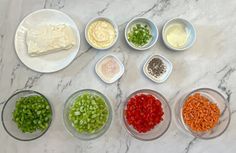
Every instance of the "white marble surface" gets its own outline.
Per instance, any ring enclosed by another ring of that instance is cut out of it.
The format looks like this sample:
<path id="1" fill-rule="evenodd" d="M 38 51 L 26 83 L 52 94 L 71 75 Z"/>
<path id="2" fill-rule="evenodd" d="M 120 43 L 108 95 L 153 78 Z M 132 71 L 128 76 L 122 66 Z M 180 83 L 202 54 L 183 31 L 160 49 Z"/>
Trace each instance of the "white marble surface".
<path id="1" fill-rule="evenodd" d="M 0 102 L 4 102 L 14 91 L 21 89 L 31 89 L 39 91 L 46 95 L 53 104 L 55 109 L 55 116 L 51 127 L 47 133 L 40 139 L 30 142 L 19 142 L 10 137 L 4 130 L 1 123 L 0 128 L 0 153 L 129 153 L 234 153 L 236 150 L 236 112 L 236 80 L 236 53 L 235 49 L 236 39 L 236 0 L 224 0 L 156 0 L 158 1 L 150 0 L 0 0 Z M 174 109 L 174 103 L 178 97 L 191 90 L 198 87 L 210 87 L 218 90 L 224 94 L 229 100 L 232 111 L 232 118 L 231 123 L 227 131 L 221 136 L 213 140 L 200 140 L 192 137 L 181 132 L 173 121 L 167 133 L 159 139 L 149 142 L 143 142 L 136 140 L 127 134 L 125 130 L 120 126 L 118 111 L 119 104 L 122 103 L 128 94 L 135 90 L 143 88 L 148 88 L 156 90 L 164 94 L 169 101 L 172 109 Z M 15 53 L 13 43 L 14 34 L 18 24 L 24 17 L 31 12 L 43 8 L 51 8 L 58 9 L 70 15 L 76 22 L 81 32 L 82 40 L 82 45 L 78 56 L 70 66 L 63 70 L 52 74 L 41 74 L 33 71 L 27 68 L 20 62 Z M 62 111 L 63 105 L 68 96 L 77 90 L 85 88 L 91 88 L 98 89 L 109 97 L 112 101 L 113 108 L 115 112 L 115 117 L 112 125 L 109 131 L 102 137 L 96 140 L 88 142 L 80 141 L 68 134 L 63 126 L 62 115 Z M 197 30 L 197 40 L 194 47 L 184 52 L 172 52 L 164 47 L 160 38 L 155 47 L 147 51 L 139 52 L 133 50 L 128 47 L 124 40 L 123 33 L 126 22 L 136 16 L 144 16 L 153 19 L 156 23 L 159 29 L 161 29 L 165 21 L 173 17 L 183 17 L 191 21 L 195 26 Z M 111 18 L 119 24 L 120 36 L 118 42 L 114 47 L 107 51 L 97 51 L 88 46 L 83 36 L 84 28 L 89 19 L 98 15 L 103 15 Z M 170 59 L 173 63 L 174 67 L 173 72 L 168 80 L 162 84 L 155 84 L 144 76 L 141 70 L 144 61 L 151 53 L 159 53 Z M 124 62 L 126 69 L 124 76 L 116 83 L 109 85 L 102 82 L 96 75 L 94 71 L 94 66 L 97 60 L 108 53 L 113 53 L 119 56 Z"/>

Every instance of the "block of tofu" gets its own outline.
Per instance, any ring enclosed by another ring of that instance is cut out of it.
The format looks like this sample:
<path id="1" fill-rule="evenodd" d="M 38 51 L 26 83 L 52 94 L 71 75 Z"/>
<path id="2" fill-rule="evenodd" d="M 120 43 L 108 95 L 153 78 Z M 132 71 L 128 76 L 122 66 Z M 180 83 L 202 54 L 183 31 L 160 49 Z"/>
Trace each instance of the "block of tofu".
<path id="1" fill-rule="evenodd" d="M 26 35 L 26 41 L 28 50 L 28 54 L 31 56 L 37 56 L 51 53 L 64 50 L 67 50 L 73 47 L 76 43 L 76 38 L 72 28 L 64 24 L 61 24 L 57 25 L 44 25 L 33 28 L 28 31 Z"/>

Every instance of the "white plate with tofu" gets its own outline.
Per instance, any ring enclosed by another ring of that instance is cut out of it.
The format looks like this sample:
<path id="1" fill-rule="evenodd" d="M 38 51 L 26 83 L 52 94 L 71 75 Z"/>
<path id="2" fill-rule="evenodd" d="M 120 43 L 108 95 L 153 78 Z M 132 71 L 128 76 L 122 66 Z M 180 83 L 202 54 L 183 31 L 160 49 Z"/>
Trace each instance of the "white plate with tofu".
<path id="1" fill-rule="evenodd" d="M 58 71 L 64 68 L 70 64 L 75 58 L 79 50 L 80 44 L 80 35 L 77 26 L 73 20 L 67 15 L 63 12 L 51 9 L 43 9 L 34 12 L 24 18 L 17 28 L 15 36 L 15 47 L 16 53 L 23 64 L 35 71 L 45 73 L 49 73 Z"/>

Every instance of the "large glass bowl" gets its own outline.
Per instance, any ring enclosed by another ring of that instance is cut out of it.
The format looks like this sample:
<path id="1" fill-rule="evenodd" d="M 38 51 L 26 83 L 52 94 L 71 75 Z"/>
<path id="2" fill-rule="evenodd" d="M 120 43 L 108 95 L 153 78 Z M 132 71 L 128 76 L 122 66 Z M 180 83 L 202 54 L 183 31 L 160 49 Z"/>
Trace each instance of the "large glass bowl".
<path id="1" fill-rule="evenodd" d="M 14 111 L 17 99 L 18 99 L 21 97 L 25 97 L 35 95 L 42 96 L 48 103 L 50 107 L 52 115 L 53 115 L 52 107 L 51 105 L 45 96 L 38 92 L 31 90 L 22 90 L 18 92 L 17 92 L 10 97 L 5 103 L 3 107 L 1 117 L 3 126 L 7 133 L 14 138 L 21 141 L 29 141 L 34 140 L 40 137 L 46 133 L 51 124 L 52 118 L 51 119 L 48 124 L 49 124 L 47 128 L 44 131 L 38 130 L 32 133 L 24 133 L 20 130 L 18 128 L 16 123 L 12 120 L 13 118 L 12 112 Z"/>
<path id="2" fill-rule="evenodd" d="M 98 91 L 91 89 L 82 89 L 84 90 L 80 90 L 72 94 L 67 100 L 64 106 L 63 116 L 64 122 L 64 124 L 68 132 L 72 135 L 79 139 L 84 140 L 92 140 L 97 138 L 103 135 L 109 128 L 111 124 L 113 115 L 112 110 L 111 104 L 110 103 L 107 97 Z M 85 93 L 89 93 L 93 95 L 96 95 L 102 97 L 105 101 L 106 104 L 108 108 L 108 112 L 109 112 L 107 121 L 104 126 L 95 132 L 96 133 L 91 134 L 85 133 L 81 133 L 77 132 L 75 128 L 72 126 L 72 122 L 69 119 L 69 112 L 71 107 L 75 101 L 77 97 Z"/>
<path id="3" fill-rule="evenodd" d="M 180 98 L 175 105 L 175 110 L 174 110 L 176 122 L 178 126 L 179 127 L 184 131 L 194 136 L 195 137 L 203 139 L 211 139 L 219 136 L 225 132 L 230 122 L 231 117 L 230 108 L 227 99 L 225 99 L 223 95 L 217 91 L 212 89 L 206 88 L 201 88 L 199 89 L 193 90 L 193 91 L 185 95 Z M 185 123 L 183 119 L 182 109 L 184 104 L 188 97 L 196 93 L 200 93 L 203 96 L 209 99 L 209 100 L 217 105 L 221 112 L 218 124 L 212 129 L 206 132 L 196 132 L 191 130 Z"/>
<path id="4" fill-rule="evenodd" d="M 130 135 L 139 140 L 146 141 L 154 140 L 161 137 L 168 129 L 170 125 L 171 121 L 171 110 L 167 101 L 164 96 L 157 92 L 149 89 L 144 89 L 136 91 L 129 96 L 128 97 L 124 103 L 121 109 L 122 120 L 125 128 L 128 132 Z M 127 120 L 125 114 L 125 110 L 127 107 L 128 102 L 130 98 L 136 95 L 140 95 L 138 94 L 146 94 L 151 95 L 157 98 L 161 102 L 163 111 L 164 112 L 163 119 L 163 120 L 152 129 L 149 131 L 145 133 L 140 133 L 130 125 L 127 122 Z"/>

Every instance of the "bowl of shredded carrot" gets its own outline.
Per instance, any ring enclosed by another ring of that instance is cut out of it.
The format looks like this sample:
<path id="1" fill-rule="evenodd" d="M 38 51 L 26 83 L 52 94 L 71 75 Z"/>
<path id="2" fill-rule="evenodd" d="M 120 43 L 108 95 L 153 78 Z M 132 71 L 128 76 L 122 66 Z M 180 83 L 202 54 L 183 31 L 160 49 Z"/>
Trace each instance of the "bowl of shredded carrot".
<path id="1" fill-rule="evenodd" d="M 176 103 L 175 110 L 176 121 L 181 128 L 188 133 L 189 133 L 195 137 L 203 139 L 211 139 L 219 136 L 223 134 L 226 130 L 230 122 L 231 114 L 229 104 L 226 98 L 222 94 L 215 90 L 208 88 L 201 88 L 195 90 L 184 96 Z"/>

